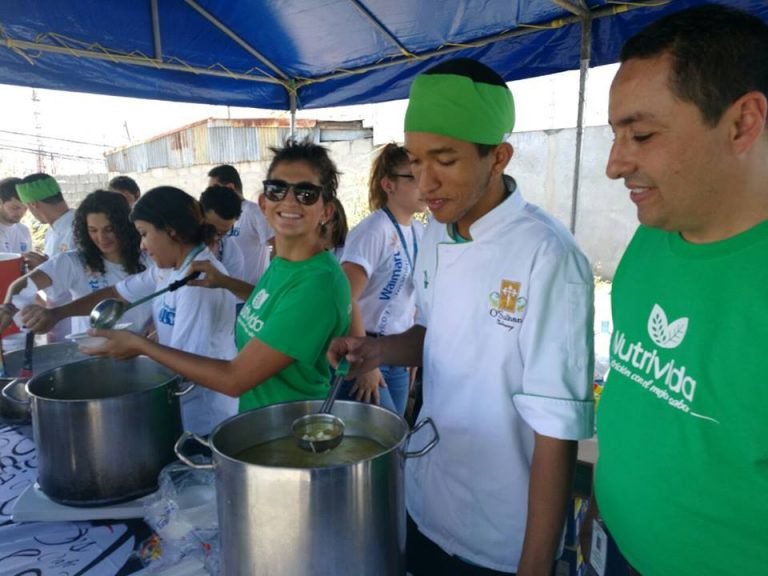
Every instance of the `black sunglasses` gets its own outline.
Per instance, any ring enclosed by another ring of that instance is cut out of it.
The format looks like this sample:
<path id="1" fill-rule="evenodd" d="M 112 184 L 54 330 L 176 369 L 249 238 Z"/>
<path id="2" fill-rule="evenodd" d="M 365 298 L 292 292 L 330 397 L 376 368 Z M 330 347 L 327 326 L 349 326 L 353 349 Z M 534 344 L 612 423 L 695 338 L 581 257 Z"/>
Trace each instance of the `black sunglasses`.
<path id="1" fill-rule="evenodd" d="M 323 187 L 309 182 L 289 183 L 282 180 L 271 179 L 263 181 L 264 194 L 268 200 L 275 202 L 282 201 L 286 196 L 289 190 L 292 189 L 297 202 L 303 205 L 311 205 L 317 202 L 323 191 Z"/>

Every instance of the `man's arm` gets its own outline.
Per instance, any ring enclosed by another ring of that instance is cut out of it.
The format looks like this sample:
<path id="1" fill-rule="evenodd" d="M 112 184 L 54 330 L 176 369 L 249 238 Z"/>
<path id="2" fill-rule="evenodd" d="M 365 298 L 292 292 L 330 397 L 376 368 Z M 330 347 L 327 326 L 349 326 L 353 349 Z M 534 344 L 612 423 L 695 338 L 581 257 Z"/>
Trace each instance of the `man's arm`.
<path id="1" fill-rule="evenodd" d="M 343 337 L 334 339 L 331 343 L 327 353 L 328 360 L 334 368 L 341 359 L 346 357 L 350 364 L 349 376 L 354 377 L 362 373 L 368 372 L 382 364 L 391 364 L 403 366 L 418 366 L 422 364 L 423 349 L 426 327 L 419 325 L 415 325 L 407 331 L 401 334 L 372 338 Z"/>
<path id="2" fill-rule="evenodd" d="M 219 288 L 227 290 L 240 300 L 247 301 L 253 291 L 254 285 L 239 279 L 230 276 L 219 271 L 210 261 L 204 260 L 198 260 L 192 262 L 189 267 L 190 272 L 202 272 L 204 277 L 191 280 L 188 284 L 190 286 L 198 286 L 213 289 Z"/>
<path id="3" fill-rule="evenodd" d="M 529 487 L 529 499 L 526 530 L 522 553 L 518 569 L 517 576 L 550 576 L 555 560 L 555 556 L 564 528 L 567 505 L 570 498 L 578 445 L 576 441 L 556 439 L 535 433 L 535 440 Z"/>

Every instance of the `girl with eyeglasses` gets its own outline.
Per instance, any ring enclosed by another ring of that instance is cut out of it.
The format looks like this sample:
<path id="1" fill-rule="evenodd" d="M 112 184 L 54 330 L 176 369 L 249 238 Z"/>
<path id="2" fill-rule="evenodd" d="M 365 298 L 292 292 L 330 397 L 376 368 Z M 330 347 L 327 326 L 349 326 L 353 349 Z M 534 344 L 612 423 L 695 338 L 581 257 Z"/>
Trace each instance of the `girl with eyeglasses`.
<path id="1" fill-rule="evenodd" d="M 329 388 L 330 370 L 325 353 L 332 338 L 346 334 L 349 326 L 351 302 L 349 284 L 334 256 L 326 250 L 325 230 L 334 210 L 332 200 L 336 194 L 339 173 L 325 148 L 308 142 L 288 142 L 284 148 L 275 149 L 259 204 L 275 234 L 275 256 L 256 286 L 228 276 L 208 262 L 196 262 L 189 268 L 205 274 L 193 284 L 213 288 L 225 288 L 246 302 L 237 319 L 235 328 L 238 353 L 233 360 L 220 360 L 169 348 L 125 332 L 101 330 L 91 332 L 109 338 L 105 345 L 83 350 L 90 354 L 126 358 L 141 354 L 147 355 L 194 382 L 233 397 L 240 397 L 240 411 L 280 402 L 324 398 Z"/>
<path id="2" fill-rule="evenodd" d="M 53 287 L 58 293 L 69 292 L 73 298 L 79 298 L 106 287 L 114 285 L 128 276 L 145 270 L 148 266 L 148 259 L 140 252 L 140 236 L 129 219 L 130 208 L 124 197 L 114 192 L 103 190 L 97 190 L 87 195 L 76 210 L 73 222 L 73 234 L 77 249 L 57 254 L 11 284 L 8 289 L 5 303 L 0 309 L 0 332 L 6 328 L 19 308 L 23 310 L 21 319 L 28 318 L 33 324 L 38 317 L 43 318 L 53 315 L 51 310 L 34 303 L 38 291 Z M 141 331 L 150 320 L 151 310 L 147 304 L 127 311 L 123 321 L 132 323 L 131 330 Z M 87 315 L 73 318 L 71 326 L 73 333 L 83 333 L 90 327 Z"/>
<path id="3" fill-rule="evenodd" d="M 353 301 L 353 319 L 350 334 L 354 336 L 397 334 L 405 331 L 413 325 L 415 312 L 415 294 L 413 280 L 413 272 L 423 226 L 413 218 L 416 213 L 424 211 L 425 206 L 412 175 L 409 160 L 403 147 L 391 142 L 383 148 L 373 163 L 369 181 L 369 205 L 372 213 L 351 230 L 347 238 L 341 262 L 351 286 Z M 342 392 L 355 399 L 379 404 L 402 415 L 406 408 L 410 382 L 410 372 L 406 366 L 382 365 L 371 372 L 358 376 L 354 382 L 346 384 Z"/>
<path id="4" fill-rule="evenodd" d="M 216 233 L 215 227 L 205 221 L 200 203 L 186 192 L 172 186 L 161 186 L 148 191 L 134 205 L 130 217 L 141 239 L 141 246 L 156 265 L 122 280 L 114 286 L 100 290 L 51 311 L 54 320 L 74 315 L 87 315 L 98 302 L 107 298 L 114 298 L 127 303 L 139 300 L 190 274 L 194 265 L 204 263 L 213 272 L 225 273 L 225 268 L 207 248 Z M 163 350 L 182 355 L 204 354 L 225 363 L 236 355 L 233 331 L 235 316 L 235 299 L 228 291 L 205 289 L 188 284 L 176 290 L 158 296 L 151 301 L 152 314 L 158 342 L 124 330 L 105 330 L 102 334 L 111 340 L 93 350 L 111 349 L 112 343 L 125 342 L 141 351 L 134 354 L 123 351 L 112 355 L 119 358 L 131 357 L 146 350 Z M 237 401 L 213 390 L 197 386 L 181 397 L 182 419 L 185 430 L 208 435 L 217 424 L 237 412 Z M 195 375 L 175 370 L 197 384 Z M 36 331 L 46 330 L 45 326 L 29 325 Z"/>

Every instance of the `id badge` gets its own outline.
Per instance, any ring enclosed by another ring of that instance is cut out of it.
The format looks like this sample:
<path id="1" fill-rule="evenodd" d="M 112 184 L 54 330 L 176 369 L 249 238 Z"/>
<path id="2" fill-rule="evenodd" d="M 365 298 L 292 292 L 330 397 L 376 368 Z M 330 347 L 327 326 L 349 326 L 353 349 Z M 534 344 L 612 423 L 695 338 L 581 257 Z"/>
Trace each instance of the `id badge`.
<path id="1" fill-rule="evenodd" d="M 607 536 L 600 523 L 595 519 L 593 519 L 590 560 L 589 563 L 597 576 L 605 576 L 607 553 L 608 541 Z"/>

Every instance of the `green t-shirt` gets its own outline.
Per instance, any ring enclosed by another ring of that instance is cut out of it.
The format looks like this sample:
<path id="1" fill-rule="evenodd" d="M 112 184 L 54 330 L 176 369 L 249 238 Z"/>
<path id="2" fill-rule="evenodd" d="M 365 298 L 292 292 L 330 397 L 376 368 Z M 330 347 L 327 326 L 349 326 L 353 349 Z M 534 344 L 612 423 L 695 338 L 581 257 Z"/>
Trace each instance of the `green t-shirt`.
<path id="1" fill-rule="evenodd" d="M 332 338 L 345 335 L 349 327 L 351 315 L 351 297 L 349 284 L 335 257 L 328 252 L 324 251 L 305 261 L 293 262 L 278 257 L 273 260 L 242 309 L 236 321 L 236 344 L 239 352 L 254 337 L 271 347 L 295 359 L 288 367 L 241 396 L 239 408 L 242 411 L 281 402 L 325 398 L 329 387 L 330 371 L 325 353 Z"/>
<path id="2" fill-rule="evenodd" d="M 768 221 L 735 237 L 701 246 L 687 243 L 678 235 L 640 226 L 620 263 L 612 287 L 614 331 L 611 342 L 611 370 L 602 395 L 598 418 L 599 459 L 596 475 L 596 498 L 605 523 L 630 563 L 644 576 L 741 575 L 764 573 L 768 568 L 768 307 Z"/>

